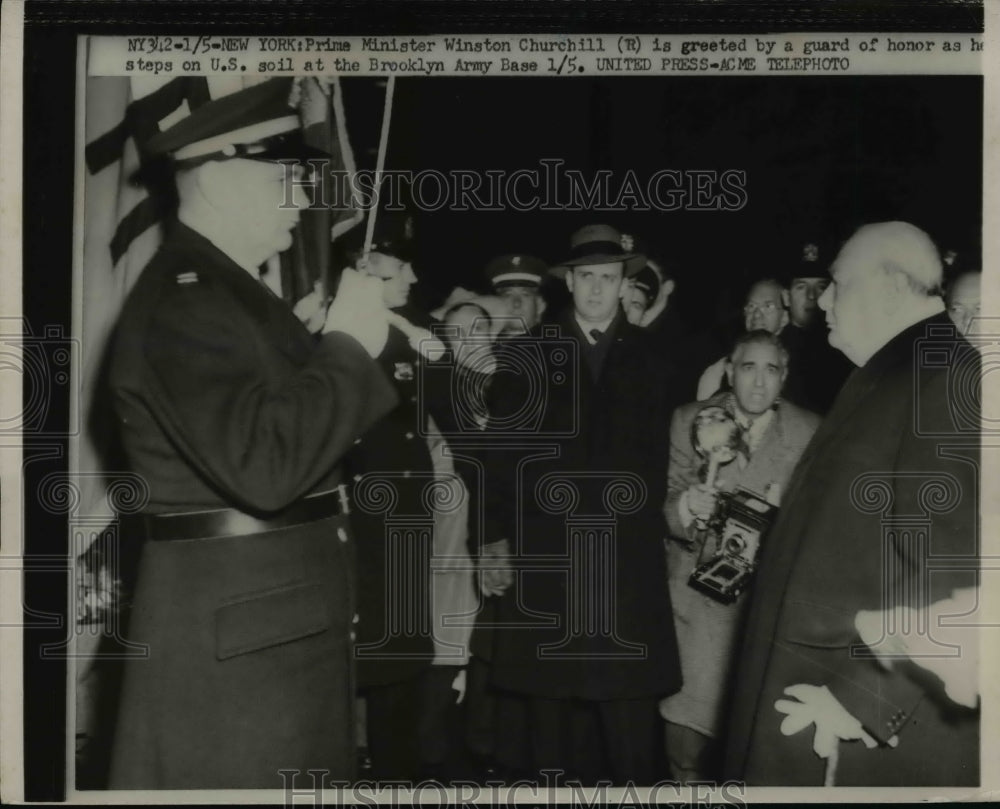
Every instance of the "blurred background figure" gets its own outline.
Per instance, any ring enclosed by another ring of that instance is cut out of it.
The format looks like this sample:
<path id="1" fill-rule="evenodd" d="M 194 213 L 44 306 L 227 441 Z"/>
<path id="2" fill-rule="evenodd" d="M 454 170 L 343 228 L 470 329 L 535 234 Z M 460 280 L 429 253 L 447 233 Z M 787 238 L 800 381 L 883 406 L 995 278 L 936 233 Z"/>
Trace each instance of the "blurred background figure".
<path id="1" fill-rule="evenodd" d="M 726 702 L 739 632 L 750 598 L 745 591 L 734 604 L 724 604 L 692 588 L 687 581 L 698 564 L 715 556 L 716 536 L 702 527 L 717 509 L 719 492 L 745 488 L 776 506 L 798 460 L 820 422 L 817 416 L 779 398 L 787 373 L 788 353 L 777 336 L 762 329 L 740 335 L 726 362 L 726 374 L 732 390 L 678 408 L 672 421 L 667 496 L 665 511 L 672 540 L 668 544 L 668 574 L 683 675 L 682 690 L 660 702 L 660 711 L 666 722 L 666 748 L 673 778 L 681 782 L 719 779 L 721 739 L 725 723 Z M 709 406 L 723 407 L 742 428 L 744 454 L 720 469 L 714 487 L 705 485 L 706 465 L 693 446 L 692 427 L 697 413 Z"/>
<path id="2" fill-rule="evenodd" d="M 966 336 L 974 334 L 977 329 L 975 322 L 980 314 L 981 288 L 981 273 L 977 271 L 969 271 L 960 275 L 949 285 L 946 295 L 946 304 L 949 317 L 954 322 L 960 333 Z"/>
<path id="3" fill-rule="evenodd" d="M 541 321 L 547 307 L 546 301 L 542 293 L 542 283 L 548 269 L 545 262 L 531 255 L 519 254 L 498 256 L 489 262 L 485 274 L 493 292 L 507 305 L 510 322 L 504 324 L 502 334 L 524 334 L 535 328 Z"/>
<path id="4" fill-rule="evenodd" d="M 786 266 L 782 276 L 788 288 L 784 294 L 789 316 L 788 323 L 779 333 L 789 353 L 789 375 L 784 388 L 784 397 L 820 415 L 827 412 L 853 366 L 842 353 L 830 346 L 824 317 L 818 306 L 818 300 L 830 283 L 830 278 L 821 259 L 820 249 L 815 243 L 808 243 L 803 247 L 800 257 Z"/>
<path id="5" fill-rule="evenodd" d="M 661 288 L 660 279 L 652 267 L 648 265 L 642 270 L 623 287 L 622 303 L 628 322 L 634 325 L 642 326 L 645 317 L 657 299 Z"/>
<path id="6" fill-rule="evenodd" d="M 776 279 L 766 278 L 757 281 L 749 288 L 742 311 L 745 331 L 763 330 L 773 334 L 778 334 L 788 322 L 788 311 L 786 307 L 785 289 Z M 698 382 L 695 399 L 701 401 L 728 387 L 726 372 L 727 357 L 722 357 L 704 370 Z"/>

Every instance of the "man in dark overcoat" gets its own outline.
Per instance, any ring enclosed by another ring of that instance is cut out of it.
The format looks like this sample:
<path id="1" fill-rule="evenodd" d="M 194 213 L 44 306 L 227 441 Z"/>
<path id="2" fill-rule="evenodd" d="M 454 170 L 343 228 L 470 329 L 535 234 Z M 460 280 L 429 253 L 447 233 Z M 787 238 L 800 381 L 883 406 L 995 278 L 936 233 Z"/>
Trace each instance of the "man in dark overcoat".
<path id="1" fill-rule="evenodd" d="M 499 594 L 491 677 L 497 687 L 529 697 L 530 734 L 535 769 L 559 768 L 570 777 L 598 778 L 602 749 L 609 772 L 619 782 L 651 783 L 663 776 L 657 700 L 679 688 L 680 674 L 665 568 L 663 501 L 665 496 L 670 410 L 663 380 L 667 362 L 650 351 L 646 334 L 626 321 L 619 302 L 624 279 L 645 265 L 644 256 L 625 253 L 616 230 L 602 225 L 580 229 L 572 239 L 573 256 L 560 269 L 574 301 L 557 330 L 523 344 L 521 387 L 512 382 L 498 393 L 493 429 L 505 430 L 515 451 L 493 453 L 509 464 L 490 478 L 484 549 L 484 592 Z M 485 559 L 496 565 L 509 552 L 513 571 L 485 569 Z"/>
<path id="2" fill-rule="evenodd" d="M 920 610 L 975 582 L 978 550 L 979 368 L 974 351 L 948 320 L 940 297 L 941 261 L 928 235 L 901 221 L 864 226 L 844 245 L 831 268 L 832 282 L 819 300 L 830 329 L 830 342 L 856 365 L 802 458 L 783 501 L 782 511 L 764 544 L 735 690 L 726 759 L 727 776 L 755 785 L 950 786 L 979 784 L 979 725 L 977 712 L 947 700 L 941 684 L 901 657 L 883 654 L 879 661 L 861 641 L 856 624 L 859 611 L 891 611 L 902 606 Z"/>
<path id="3" fill-rule="evenodd" d="M 279 161 L 315 157 L 301 144 L 299 118 L 289 104 L 292 80 L 275 79 L 209 103 L 151 141 L 150 152 L 172 162 L 179 199 L 178 220 L 139 279 L 121 314 L 110 379 L 128 461 L 148 485 L 148 501 L 140 513 L 121 517 L 123 541 L 143 543 L 127 639 L 148 649 L 145 657 L 127 661 L 112 757 L 111 788 L 281 788 L 287 784 L 279 770 L 297 770 L 296 787 L 311 767 L 350 778 L 354 759 L 352 643 L 355 594 L 352 547 L 340 461 L 363 431 L 396 403 L 395 392 L 373 359 L 385 342 L 388 326 L 378 281 L 352 272 L 345 278 L 316 343 L 284 301 L 260 284 L 258 267 L 288 246 L 303 198 Z"/>

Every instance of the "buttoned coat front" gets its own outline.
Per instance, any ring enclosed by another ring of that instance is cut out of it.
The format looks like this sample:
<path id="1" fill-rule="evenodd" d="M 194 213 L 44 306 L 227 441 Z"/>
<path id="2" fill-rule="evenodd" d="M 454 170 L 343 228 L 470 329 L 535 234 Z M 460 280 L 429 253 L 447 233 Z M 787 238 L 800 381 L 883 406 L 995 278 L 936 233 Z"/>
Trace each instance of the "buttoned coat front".
<path id="1" fill-rule="evenodd" d="M 666 573 L 663 512 L 671 405 L 669 401 L 669 360 L 651 350 L 648 336 L 618 315 L 596 347 L 588 343 L 572 315 L 563 319 L 559 333 L 542 333 L 506 350 L 524 355 L 505 359 L 524 384 L 499 376 L 492 381 L 497 404 L 490 416 L 504 423 L 509 445 L 487 485 L 487 542 L 507 537 L 515 551 L 516 581 L 496 603 L 492 677 L 501 688 L 535 696 L 599 700 L 650 697 L 672 693 L 681 682 Z"/>

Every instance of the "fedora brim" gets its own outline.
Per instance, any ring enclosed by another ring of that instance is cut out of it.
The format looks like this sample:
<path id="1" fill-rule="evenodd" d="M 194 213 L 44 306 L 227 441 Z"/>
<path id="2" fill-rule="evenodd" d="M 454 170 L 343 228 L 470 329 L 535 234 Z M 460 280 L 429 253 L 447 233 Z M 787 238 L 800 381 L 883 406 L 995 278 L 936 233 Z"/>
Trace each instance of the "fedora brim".
<path id="1" fill-rule="evenodd" d="M 571 259 L 550 268 L 549 273 L 557 278 L 563 278 L 569 269 L 573 267 L 620 262 L 624 264 L 624 277 L 629 278 L 640 272 L 647 265 L 647 259 L 645 255 L 637 253 L 617 254 L 598 253 Z"/>

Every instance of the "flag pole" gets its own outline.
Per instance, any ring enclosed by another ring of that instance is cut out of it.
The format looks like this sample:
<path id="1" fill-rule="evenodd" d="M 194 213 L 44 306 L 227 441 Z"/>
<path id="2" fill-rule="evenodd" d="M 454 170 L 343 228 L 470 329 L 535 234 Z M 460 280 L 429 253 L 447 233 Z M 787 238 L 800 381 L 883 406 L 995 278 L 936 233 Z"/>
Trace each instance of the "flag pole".
<path id="1" fill-rule="evenodd" d="M 363 261 L 366 262 L 371 249 L 378 206 L 378 200 L 384 167 L 394 91 L 395 75 L 390 75 L 387 80 L 385 100 L 377 160 L 374 186 L 375 192 L 367 222 L 363 253 Z"/>

